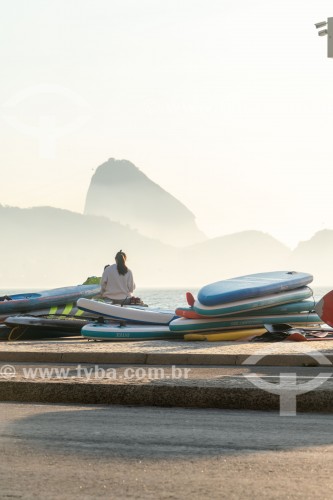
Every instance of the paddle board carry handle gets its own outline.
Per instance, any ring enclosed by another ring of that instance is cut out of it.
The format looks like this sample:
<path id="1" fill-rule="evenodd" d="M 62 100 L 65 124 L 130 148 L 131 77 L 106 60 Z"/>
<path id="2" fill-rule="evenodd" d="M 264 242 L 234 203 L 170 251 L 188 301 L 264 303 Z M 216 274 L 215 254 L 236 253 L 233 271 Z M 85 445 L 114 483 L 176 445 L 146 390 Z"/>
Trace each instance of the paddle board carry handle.
<path id="1" fill-rule="evenodd" d="M 193 307 L 195 300 L 195 299 L 192 293 L 190 292 L 186 292 L 186 298 L 187 302 L 190 307 Z"/>

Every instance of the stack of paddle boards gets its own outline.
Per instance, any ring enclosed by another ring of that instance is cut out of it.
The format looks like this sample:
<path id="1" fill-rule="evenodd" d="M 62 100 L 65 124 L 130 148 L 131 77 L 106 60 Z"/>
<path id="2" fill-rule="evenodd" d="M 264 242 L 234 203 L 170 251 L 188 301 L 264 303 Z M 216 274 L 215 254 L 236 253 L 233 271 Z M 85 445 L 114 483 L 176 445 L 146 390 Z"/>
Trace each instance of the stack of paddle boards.
<path id="1" fill-rule="evenodd" d="M 315 306 L 312 291 L 307 285 L 314 279 L 310 273 L 280 271 L 276 272 L 261 273 L 238 277 L 216 282 L 205 286 L 200 289 L 196 300 L 190 293 L 187 294 L 188 308 L 176 308 L 176 314 L 180 317 L 171 321 L 169 325 L 171 332 L 183 332 L 185 340 L 235 340 L 265 333 L 264 324 L 286 324 L 311 325 L 321 323 L 321 319 L 314 310 Z M 206 333 L 196 338 L 193 334 Z M 208 338 L 211 331 L 215 335 Z M 187 334 L 191 334 L 188 338 Z"/>
<path id="2" fill-rule="evenodd" d="M 91 298 L 99 293 L 100 289 L 99 285 L 79 285 L 75 286 L 65 287 L 37 292 L 29 292 L 11 295 L 6 295 L 0 302 L 0 323 L 4 323 L 0 337 L 10 340 L 28 340 L 46 338 L 55 338 L 59 337 L 80 335 L 80 331 L 82 326 L 93 319 L 94 315 L 87 316 L 83 311 L 78 309 L 75 304 L 76 300 L 81 297 Z"/>
<path id="3" fill-rule="evenodd" d="M 91 298 L 100 293 L 100 285 L 77 285 L 75 286 L 64 287 L 36 292 L 29 292 L 4 296 L 0 302 L 0 322 L 3 322 L 8 316 L 16 314 L 29 313 L 33 311 L 43 311 L 41 314 L 47 309 L 51 309 L 71 303 L 75 302 L 79 297 Z"/>
<path id="4" fill-rule="evenodd" d="M 168 325 L 176 316 L 174 311 L 162 309 L 137 306 L 128 306 L 114 305 L 104 301 L 81 298 L 77 301 L 78 308 L 88 313 L 92 313 L 100 317 L 102 321 L 93 322 L 86 324 L 81 330 L 82 337 L 98 340 L 111 340 L 115 341 L 134 340 L 160 340 L 182 338 L 183 336 L 182 332 L 171 332 Z"/>

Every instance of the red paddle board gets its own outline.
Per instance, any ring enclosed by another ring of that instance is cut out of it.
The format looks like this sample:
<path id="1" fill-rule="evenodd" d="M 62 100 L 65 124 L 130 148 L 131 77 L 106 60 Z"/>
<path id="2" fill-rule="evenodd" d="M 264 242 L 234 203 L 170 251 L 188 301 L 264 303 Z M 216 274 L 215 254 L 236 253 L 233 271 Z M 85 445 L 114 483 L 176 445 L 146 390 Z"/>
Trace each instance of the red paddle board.
<path id="1" fill-rule="evenodd" d="M 204 317 L 198 313 L 191 308 L 182 307 L 178 307 L 175 312 L 176 315 L 182 317 L 184 317 L 190 319 L 201 319 Z"/>
<path id="2" fill-rule="evenodd" d="M 324 295 L 315 306 L 315 310 L 316 312 L 323 322 L 332 327 L 333 327 L 333 290 L 331 290 L 331 291 Z"/>

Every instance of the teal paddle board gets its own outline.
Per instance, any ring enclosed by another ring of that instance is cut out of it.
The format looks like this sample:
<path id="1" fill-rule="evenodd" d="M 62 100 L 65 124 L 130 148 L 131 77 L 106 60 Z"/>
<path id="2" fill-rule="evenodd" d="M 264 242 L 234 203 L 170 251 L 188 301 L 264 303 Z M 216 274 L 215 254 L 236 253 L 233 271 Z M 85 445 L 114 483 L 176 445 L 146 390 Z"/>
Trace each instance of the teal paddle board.
<path id="1" fill-rule="evenodd" d="M 214 318 L 191 319 L 183 318 L 178 318 L 172 321 L 169 325 L 170 330 L 174 332 L 189 332 L 219 330 L 224 328 L 247 327 L 258 327 L 267 324 L 277 324 L 281 323 L 298 324 L 322 323 L 318 315 L 314 313 L 298 313 L 294 314 L 258 316 L 233 316 Z"/>
<path id="2" fill-rule="evenodd" d="M 310 298 L 312 295 L 312 290 L 308 287 L 302 287 L 297 289 L 284 292 L 276 293 L 260 297 L 246 299 L 227 303 L 213 306 L 207 306 L 203 304 L 198 300 L 195 301 L 193 307 L 194 311 L 204 316 L 217 316 L 234 315 L 242 312 L 266 308 L 271 307 L 275 307 L 282 304 L 289 304 L 293 302 L 298 302 Z"/>
<path id="3" fill-rule="evenodd" d="M 236 313 L 240 316 L 244 315 L 248 316 L 257 315 L 266 315 L 285 314 L 307 312 L 316 312 L 314 309 L 316 305 L 315 299 L 310 299 L 301 301 L 289 303 L 276 306 L 253 310 Z M 178 316 L 187 318 L 192 319 L 198 319 L 208 317 L 213 317 L 213 315 L 202 315 L 194 311 L 193 307 L 178 307 L 175 312 Z"/>
<path id="4" fill-rule="evenodd" d="M 161 340 L 182 338 L 184 336 L 173 332 L 171 332 L 168 326 L 160 325 L 129 325 L 123 326 L 112 324 L 89 323 L 81 329 L 81 335 L 86 338 L 97 340 L 125 341 L 132 340 Z"/>

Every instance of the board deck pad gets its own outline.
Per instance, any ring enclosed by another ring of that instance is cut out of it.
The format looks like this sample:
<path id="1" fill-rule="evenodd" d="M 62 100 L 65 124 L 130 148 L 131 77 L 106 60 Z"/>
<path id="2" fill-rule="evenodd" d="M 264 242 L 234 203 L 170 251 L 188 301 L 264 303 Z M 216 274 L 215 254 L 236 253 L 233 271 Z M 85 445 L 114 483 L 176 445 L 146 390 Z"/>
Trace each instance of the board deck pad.
<path id="1" fill-rule="evenodd" d="M 308 273 L 289 271 L 277 271 L 273 272 L 260 273 L 242 276 L 219 281 L 206 285 L 199 290 L 198 295 L 198 299 L 202 305 L 211 306 L 241 300 L 268 295 L 268 294 L 277 293 L 305 286 L 312 282 L 313 276 Z"/>

